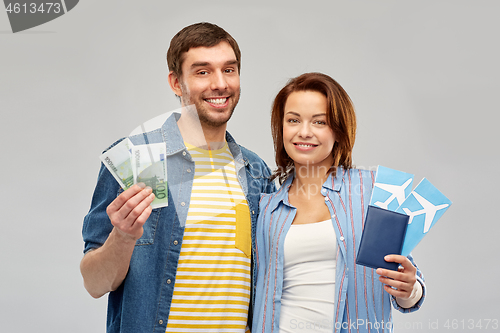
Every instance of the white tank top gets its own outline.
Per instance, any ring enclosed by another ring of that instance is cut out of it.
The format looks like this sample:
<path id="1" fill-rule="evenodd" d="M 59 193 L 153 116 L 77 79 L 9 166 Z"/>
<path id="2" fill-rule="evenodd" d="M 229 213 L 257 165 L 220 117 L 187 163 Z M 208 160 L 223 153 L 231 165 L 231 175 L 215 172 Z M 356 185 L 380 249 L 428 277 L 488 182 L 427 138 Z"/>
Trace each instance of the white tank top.
<path id="1" fill-rule="evenodd" d="M 333 319 L 334 313 L 334 301 L 336 258 L 337 245 L 335 232 L 331 220 L 327 220 L 322 222 L 292 225 L 286 236 L 284 247 L 284 277 L 281 301 L 280 327 L 280 333 L 317 332 L 332 332 L 334 325 Z"/>

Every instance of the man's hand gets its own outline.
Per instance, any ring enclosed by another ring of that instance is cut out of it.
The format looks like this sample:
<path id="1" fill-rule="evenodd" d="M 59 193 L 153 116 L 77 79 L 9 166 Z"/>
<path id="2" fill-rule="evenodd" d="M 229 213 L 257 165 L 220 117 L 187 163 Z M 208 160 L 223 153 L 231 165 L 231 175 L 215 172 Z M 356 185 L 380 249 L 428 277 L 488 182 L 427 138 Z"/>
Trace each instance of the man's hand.
<path id="1" fill-rule="evenodd" d="M 84 282 L 85 287 L 93 297 L 98 298 L 108 292 L 117 289 L 125 278 L 129 269 L 130 261 L 136 242 L 143 234 L 143 226 L 150 215 L 152 211 L 151 204 L 155 197 L 151 189 L 144 184 L 140 183 L 132 186 L 117 197 L 107 208 L 107 213 L 114 227 L 103 246 L 87 253 L 82 260 L 80 267 Z"/>
<path id="2" fill-rule="evenodd" d="M 411 295 L 416 281 L 416 267 L 411 263 L 407 257 L 399 255 L 388 255 L 383 258 L 389 262 L 395 262 L 401 265 L 397 271 L 390 270 L 379 268 L 375 272 L 380 275 L 379 279 L 384 285 L 384 290 L 395 297 L 404 298 L 409 298 Z"/>
<path id="3" fill-rule="evenodd" d="M 152 211 L 150 204 L 152 203 L 155 197 L 150 187 L 145 187 L 145 183 L 140 183 L 135 185 L 134 185 L 122 193 L 108 206 L 106 211 L 115 229 L 120 235 L 135 241 L 141 237 L 143 233 L 143 225 L 149 217 Z"/>

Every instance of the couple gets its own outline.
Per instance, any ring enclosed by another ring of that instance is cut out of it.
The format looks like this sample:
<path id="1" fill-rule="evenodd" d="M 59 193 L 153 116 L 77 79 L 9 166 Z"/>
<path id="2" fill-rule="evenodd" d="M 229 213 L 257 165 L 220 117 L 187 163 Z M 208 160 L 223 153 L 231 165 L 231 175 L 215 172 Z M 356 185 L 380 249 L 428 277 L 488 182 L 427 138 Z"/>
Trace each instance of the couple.
<path id="1" fill-rule="evenodd" d="M 354 110 L 347 93 L 330 76 L 310 72 L 293 79 L 281 90 L 274 101 L 271 124 L 278 169 L 273 173 L 256 154 L 238 145 L 226 130 L 226 125 L 240 97 L 240 50 L 235 40 L 224 29 L 209 23 L 198 23 L 184 28 L 173 37 L 167 55 L 169 84 L 184 106 L 195 105 L 202 131 L 193 131 L 190 117 L 174 114 L 166 120 L 158 137 L 166 143 L 169 187 L 168 207 L 153 210 L 150 205 L 154 198 L 153 189 L 138 183 L 124 192 L 105 167 L 101 167 L 90 210 L 84 220 L 83 231 L 85 254 L 80 266 L 85 287 L 93 297 L 98 298 L 109 292 L 107 332 L 249 332 L 285 332 L 392 332 L 391 306 L 405 313 L 417 310 L 423 301 L 425 288 L 421 274 L 410 257 L 391 255 L 386 260 L 401 263 L 399 272 L 356 266 L 355 261 L 374 178 L 372 173 L 351 168 L 351 156 L 356 126 Z M 281 186 L 277 192 L 273 181 L 277 177 Z"/>

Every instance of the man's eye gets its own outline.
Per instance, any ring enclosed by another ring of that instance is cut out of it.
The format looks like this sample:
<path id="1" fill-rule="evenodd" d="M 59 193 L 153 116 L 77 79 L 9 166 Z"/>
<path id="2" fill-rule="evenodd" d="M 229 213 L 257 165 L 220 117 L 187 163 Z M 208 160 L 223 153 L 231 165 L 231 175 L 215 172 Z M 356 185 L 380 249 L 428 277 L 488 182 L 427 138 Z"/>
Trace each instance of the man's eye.
<path id="1" fill-rule="evenodd" d="M 230 68 L 232 69 L 226 69 L 225 72 L 228 73 L 233 73 L 234 71 L 234 69 Z"/>
<path id="2" fill-rule="evenodd" d="M 198 74 L 201 75 L 205 75 L 209 73 L 206 71 L 199 71 Z"/>

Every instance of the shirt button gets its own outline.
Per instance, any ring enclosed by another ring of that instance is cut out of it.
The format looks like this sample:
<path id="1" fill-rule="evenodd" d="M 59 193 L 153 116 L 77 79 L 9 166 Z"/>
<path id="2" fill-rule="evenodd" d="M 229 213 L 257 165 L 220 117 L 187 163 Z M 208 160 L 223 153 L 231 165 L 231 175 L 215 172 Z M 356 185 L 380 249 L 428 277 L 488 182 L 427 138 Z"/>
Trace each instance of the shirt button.
<path id="1" fill-rule="evenodd" d="M 186 170 L 189 174 L 191 171 L 191 169 L 189 168 Z"/>
<path id="2" fill-rule="evenodd" d="M 327 197 L 325 197 L 325 201 L 328 201 L 330 199 Z"/>
<path id="3" fill-rule="evenodd" d="M 252 214 L 255 214 L 255 212 L 256 211 L 252 210 Z"/>
<path id="4" fill-rule="evenodd" d="M 337 216 L 334 214 L 330 217 L 335 218 Z"/>
<path id="5" fill-rule="evenodd" d="M 181 206 L 185 206 L 186 205 L 185 202 L 181 202 Z"/>
<path id="6" fill-rule="evenodd" d="M 183 156 L 186 156 L 186 152 L 184 150 L 182 153 Z"/>
<path id="7" fill-rule="evenodd" d="M 321 193 L 325 194 L 327 192 L 325 191 L 327 190 L 323 189 L 322 188 Z"/>
<path id="8" fill-rule="evenodd" d="M 176 240 L 174 240 L 173 244 L 176 245 L 178 245 L 178 241 Z"/>
<path id="9" fill-rule="evenodd" d="M 345 238 L 342 236 L 338 239 L 341 241 L 344 241 Z"/>
<path id="10" fill-rule="evenodd" d="M 163 324 L 163 320 L 160 319 L 158 322 L 161 326 Z"/>
<path id="11" fill-rule="evenodd" d="M 166 283 L 167 281 L 167 284 L 171 284 L 171 279 L 167 279 Z"/>

